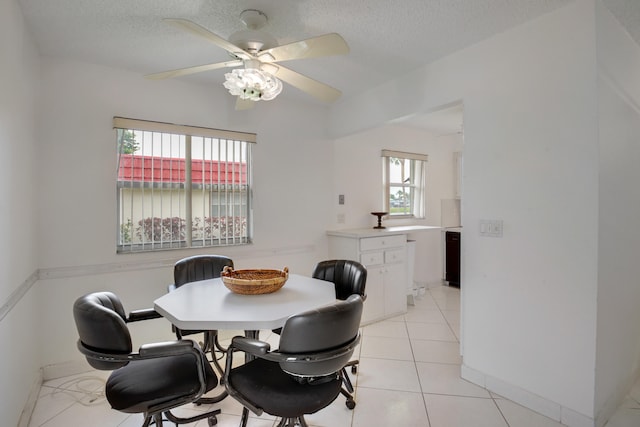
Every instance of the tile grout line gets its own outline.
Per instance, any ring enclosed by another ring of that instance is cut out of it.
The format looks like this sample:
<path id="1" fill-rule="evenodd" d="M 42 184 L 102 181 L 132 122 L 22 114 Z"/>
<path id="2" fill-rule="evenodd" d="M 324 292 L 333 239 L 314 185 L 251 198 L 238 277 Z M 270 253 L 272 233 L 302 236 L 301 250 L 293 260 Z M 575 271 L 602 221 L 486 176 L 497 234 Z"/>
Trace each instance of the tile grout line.
<path id="1" fill-rule="evenodd" d="M 502 411 L 500 407 L 497 403 L 496 399 L 491 392 L 490 394 L 489 392 L 491 398 L 493 402 L 507 426 L 508 427 L 510 427 L 510 424 L 507 419 L 505 415 Z"/>
<path id="2" fill-rule="evenodd" d="M 415 372 L 420 389 L 420 393 L 421 395 L 427 419 L 429 426 L 431 426 L 431 422 L 426 400 L 417 366 L 416 358 L 413 347 L 413 342 L 410 335 L 408 326 L 406 316 L 403 316 L 404 322 L 405 331 L 406 331 L 411 351 L 413 362 Z"/>
<path id="3" fill-rule="evenodd" d="M 352 381 L 353 391 L 352 396 L 356 403 L 357 408 L 358 389 L 358 385 L 360 369 L 359 363 L 358 364 L 356 373 L 351 375 L 352 378 L 351 383 Z M 360 326 L 359 330 L 360 334 L 360 341 L 358 345 L 358 352 L 356 358 L 359 362 L 361 360 L 362 345 L 365 338 L 364 331 L 364 327 Z M 350 419 L 349 426 L 353 427 L 354 419 L 355 418 L 354 413 L 355 408 L 350 411 Z M 346 375 L 349 376 L 349 372 L 347 371 Z M 275 427 L 275 420 L 273 426 L 271 427 Z"/>

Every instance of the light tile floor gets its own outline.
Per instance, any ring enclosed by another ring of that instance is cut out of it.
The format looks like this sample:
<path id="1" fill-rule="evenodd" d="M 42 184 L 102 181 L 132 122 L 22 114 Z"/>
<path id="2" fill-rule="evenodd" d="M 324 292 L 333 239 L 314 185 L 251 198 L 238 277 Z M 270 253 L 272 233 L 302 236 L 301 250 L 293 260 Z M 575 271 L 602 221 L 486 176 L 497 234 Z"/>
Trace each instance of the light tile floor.
<path id="1" fill-rule="evenodd" d="M 388 426 L 425 427 L 557 427 L 562 425 L 460 378 L 459 331 L 459 289 L 443 286 L 425 290 L 425 294 L 418 297 L 405 315 L 364 327 L 362 340 L 357 353 L 360 363 L 357 376 L 352 377 L 356 387 L 356 407 L 353 411 L 346 409 L 342 395 L 330 406 L 305 418 L 312 427 L 355 427 Z M 139 427 L 142 423 L 142 416 L 125 414 L 112 410 L 100 394 L 108 372 L 97 372 L 44 382 L 28 427 L 62 427 L 81 425 L 113 427 Z M 640 382 L 634 388 L 621 407 L 605 427 L 640 427 Z M 218 427 L 239 426 L 241 406 L 230 397 L 216 406 L 223 411 L 218 417 Z M 251 417 L 249 427 L 273 427 L 276 419 L 266 414 L 260 417 Z M 214 406 L 186 405 L 177 414 L 186 416 L 210 409 Z M 276 345 L 278 337 L 269 331 L 260 335 Z M 207 427 L 207 420 L 202 420 L 189 426 L 195 427 Z"/>

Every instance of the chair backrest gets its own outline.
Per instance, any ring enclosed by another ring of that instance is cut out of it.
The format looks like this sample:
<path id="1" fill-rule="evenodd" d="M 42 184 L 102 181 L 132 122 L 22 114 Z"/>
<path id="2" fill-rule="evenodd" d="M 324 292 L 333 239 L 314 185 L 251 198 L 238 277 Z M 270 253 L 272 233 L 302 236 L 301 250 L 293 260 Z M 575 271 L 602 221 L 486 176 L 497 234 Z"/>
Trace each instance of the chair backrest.
<path id="1" fill-rule="evenodd" d="M 278 352 L 294 355 L 299 354 L 311 355 L 315 354 L 319 357 L 310 357 L 304 360 L 280 362 L 281 368 L 288 373 L 300 376 L 318 376 L 329 375 L 339 371 L 349 360 L 359 337 L 359 330 L 363 306 L 362 299 L 359 295 L 355 294 L 345 300 L 294 315 L 287 319 L 281 333 Z M 323 354 L 323 358 L 318 355 Z"/>
<path id="2" fill-rule="evenodd" d="M 315 266 L 312 277 L 323 280 L 333 282 L 335 286 L 336 299 L 345 300 L 351 295 L 357 294 L 366 299 L 365 289 L 367 276 L 367 271 L 365 267 L 357 261 L 347 260 L 328 260 L 320 262 Z"/>
<path id="3" fill-rule="evenodd" d="M 76 300 L 73 307 L 73 314 L 81 345 L 90 350 L 107 353 L 128 354 L 132 352 L 132 340 L 126 322 L 126 315 L 122 303 L 116 295 L 110 292 L 97 292 L 88 294 Z M 127 362 L 116 362 L 102 361 L 87 357 L 88 363 L 94 368 L 102 370 L 114 370 L 129 363 Z"/>
<path id="4" fill-rule="evenodd" d="M 229 257 L 218 255 L 196 255 L 179 260 L 174 267 L 174 283 L 175 287 L 179 287 L 185 283 L 215 278 L 220 277 L 225 266 L 234 267 L 233 261 Z"/>

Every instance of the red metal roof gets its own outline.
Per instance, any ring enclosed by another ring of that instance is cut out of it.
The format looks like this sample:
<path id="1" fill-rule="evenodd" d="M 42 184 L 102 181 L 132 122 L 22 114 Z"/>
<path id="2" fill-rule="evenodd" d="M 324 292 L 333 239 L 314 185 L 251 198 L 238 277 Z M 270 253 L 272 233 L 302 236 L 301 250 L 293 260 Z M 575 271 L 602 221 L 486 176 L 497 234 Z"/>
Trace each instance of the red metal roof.
<path id="1" fill-rule="evenodd" d="M 168 158 L 152 156 L 144 156 L 128 154 L 121 154 L 118 175 L 118 181 L 157 182 L 163 182 L 180 183 L 185 181 L 185 160 L 178 158 Z M 227 162 L 211 160 L 194 160 L 192 162 L 192 182 L 208 184 L 247 184 L 247 164 L 238 162 Z"/>

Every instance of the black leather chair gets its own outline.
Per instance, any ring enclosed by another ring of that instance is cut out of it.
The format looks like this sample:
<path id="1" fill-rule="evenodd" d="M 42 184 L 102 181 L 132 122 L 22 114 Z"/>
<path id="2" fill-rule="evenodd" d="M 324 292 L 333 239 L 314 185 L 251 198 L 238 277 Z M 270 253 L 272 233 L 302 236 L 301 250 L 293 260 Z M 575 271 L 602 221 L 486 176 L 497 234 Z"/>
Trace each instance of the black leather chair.
<path id="1" fill-rule="evenodd" d="M 196 401 L 204 394 L 217 386 L 218 379 L 199 346 L 190 340 L 184 340 L 142 345 L 137 352 L 132 352 L 132 342 L 127 323 L 135 321 L 161 317 L 152 309 L 133 312 L 127 317 L 121 302 L 112 292 L 96 292 L 81 297 L 74 302 L 73 313 L 79 337 L 78 348 L 85 356 L 89 364 L 96 369 L 113 371 L 106 382 L 105 391 L 106 397 L 112 408 L 125 413 L 142 413 L 144 417 L 143 427 L 149 426 L 153 420 L 156 426 L 162 426 L 163 417 L 176 424 L 190 423 L 207 418 L 209 426 L 215 425 L 220 411 L 216 410 L 188 418 L 180 418 L 171 413 L 171 409 Z"/>
<path id="2" fill-rule="evenodd" d="M 356 294 L 361 296 L 364 302 L 366 298 L 365 288 L 366 286 L 367 272 L 366 268 L 359 262 L 350 260 L 326 260 L 318 263 L 313 270 L 312 277 L 334 283 L 335 288 L 336 298 L 341 300 L 345 300 L 350 296 Z M 341 391 L 346 398 L 346 405 L 349 409 L 353 409 L 356 405 L 353 395 L 354 389 L 351 381 L 346 371 L 346 367 L 351 367 L 352 373 L 356 373 L 359 360 L 348 361 L 343 370 L 344 387 Z"/>
<path id="3" fill-rule="evenodd" d="M 168 291 L 170 292 L 178 288 L 186 283 L 220 277 L 225 266 L 234 267 L 233 261 L 229 257 L 218 255 L 195 255 L 177 261 L 174 266 L 174 283 L 168 286 Z M 222 375 L 223 370 L 219 363 L 215 353 L 216 348 L 224 354 L 225 349 L 220 345 L 218 338 L 218 332 L 214 330 L 210 331 L 194 330 L 182 330 L 174 326 L 172 327 L 175 332 L 178 339 L 188 335 L 203 333 L 204 337 L 202 344 L 203 351 L 206 352 L 210 351 L 214 364 Z"/>
<path id="4" fill-rule="evenodd" d="M 335 287 L 336 298 L 342 300 L 346 300 L 350 295 L 357 294 L 366 299 L 365 291 L 367 275 L 367 271 L 365 267 L 357 261 L 347 260 L 328 260 L 317 263 L 312 273 L 312 277 L 322 280 L 333 282 Z"/>
<path id="5" fill-rule="evenodd" d="M 228 349 L 224 378 L 224 383 L 228 394 L 244 405 L 241 426 L 246 427 L 249 410 L 260 416 L 263 412 L 282 418 L 278 426 L 307 426 L 304 415 L 314 413 L 328 406 L 340 393 L 342 386 L 342 369 L 349 360 L 360 339 L 359 329 L 362 312 L 362 298 L 358 295 L 353 295 L 343 301 L 294 315 L 288 318 L 282 330 L 278 350 L 271 351 L 269 343 L 245 337 L 234 337 Z M 233 369 L 233 355 L 234 351 L 242 351 L 256 358 Z"/>
<path id="6" fill-rule="evenodd" d="M 366 298 L 365 288 L 366 286 L 367 272 L 366 268 L 358 262 L 350 260 L 326 260 L 318 263 L 313 270 L 312 277 L 334 283 L 336 298 L 340 300 L 345 300 L 350 296 L 354 294 L 360 295 L 364 301 Z M 346 397 L 346 405 L 349 409 L 353 409 L 357 405 L 353 397 L 354 388 L 345 368 L 350 366 L 352 373 L 356 373 L 359 360 L 355 359 L 347 363 L 343 372 L 344 388 L 341 389 L 341 393 Z M 277 334 L 281 334 L 281 329 L 277 329 L 272 331 Z"/>

